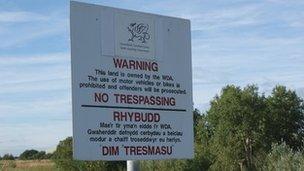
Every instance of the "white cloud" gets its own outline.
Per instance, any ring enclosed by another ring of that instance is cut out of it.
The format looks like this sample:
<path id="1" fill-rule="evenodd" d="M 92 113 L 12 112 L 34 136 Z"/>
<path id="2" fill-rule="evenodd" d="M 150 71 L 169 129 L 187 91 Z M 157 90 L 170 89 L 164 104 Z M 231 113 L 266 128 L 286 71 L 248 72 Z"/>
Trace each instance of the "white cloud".
<path id="1" fill-rule="evenodd" d="M 66 137 L 71 135 L 71 112 L 70 65 L 70 58 L 68 53 L 49 53 L 51 54 L 31 55 L 7 56 L 0 56 L 0 80 L 2 80 L 0 84 L 0 140 L 0 154 L 9 153 L 18 154 L 27 149 L 32 149 L 45 150 L 54 149 L 58 142 Z"/>
<path id="2" fill-rule="evenodd" d="M 199 8 L 200 6 L 204 6 L 204 2 L 194 8 L 190 10 L 176 11 L 171 15 L 178 16 L 184 18 L 190 19 L 192 24 L 192 30 L 197 30 L 212 31 L 215 29 L 227 29 L 236 27 L 247 26 L 257 25 L 263 23 L 263 21 L 259 19 L 263 16 L 263 11 L 261 10 L 262 4 L 239 5 L 233 6 L 218 7 L 214 8 L 206 9 Z"/>
<path id="3" fill-rule="evenodd" d="M 56 120 L 67 119 L 68 115 L 70 119 L 71 113 L 71 100 L 69 91 L 68 89 L 66 93 L 62 95 L 58 95 L 57 97 L 50 97 L 40 96 L 34 98 L 34 99 L 22 101 L 18 100 L 14 101 L 2 102 L 0 104 L 0 118 L 3 118 L 2 123 L 5 122 L 5 119 L 24 118 L 29 117 L 27 118 L 32 118 L 39 117 L 36 119 L 45 118 L 49 120 Z M 18 120 L 14 121 L 7 121 L 10 122 L 18 122 Z"/>
<path id="4" fill-rule="evenodd" d="M 303 37 L 292 37 L 270 38 L 252 35 L 250 36 L 241 38 L 237 36 L 231 37 L 200 38 L 193 41 L 193 68 L 194 98 L 195 106 L 202 110 L 206 110 L 206 105 L 213 98 L 215 94 L 219 93 L 222 87 L 228 84 L 234 84 L 240 86 L 245 86 L 248 84 L 258 84 L 262 92 L 269 93 L 276 84 L 281 84 L 291 88 L 301 87 L 304 83 L 303 76 L 304 71 L 303 66 L 304 62 L 302 45 L 304 41 Z"/>
<path id="5" fill-rule="evenodd" d="M 287 4 L 295 4 L 299 5 L 300 4 L 304 4 L 304 2 L 301 0 L 267 0 L 267 1 L 272 3 Z"/>
<path id="6" fill-rule="evenodd" d="M 25 150 L 28 149 L 47 150 L 56 147 L 60 140 L 62 140 L 68 136 L 71 136 L 72 128 L 71 121 L 56 121 L 58 122 L 52 121 L 54 122 L 43 122 L 32 124 L 34 123 L 18 124 L 0 124 L 0 130 L 1 128 L 0 135 L 1 139 L 0 144 L 0 155 L 7 153 L 13 153 L 14 155 L 18 155 Z"/>
<path id="7" fill-rule="evenodd" d="M 32 55 L 8 56 L 0 56 L 0 71 L 1 72 L 0 79 L 1 80 L 0 87 L 0 117 L 1 123 L 7 122 L 12 124 L 32 118 L 42 119 L 44 118 L 48 120 L 65 119 L 71 114 L 71 94 L 70 71 L 70 59 L 68 53 L 50 53 L 52 54 Z"/>
<path id="8" fill-rule="evenodd" d="M 0 48 L 4 49 L 16 47 L 25 45 L 25 44 L 37 39 L 60 34 L 67 34 L 69 30 L 69 26 L 68 19 L 66 15 L 60 12 L 54 12 L 50 14 L 40 14 L 25 12 L 10 13 L 4 12 L 4 17 L 2 17 L 2 21 L 10 22 L 13 24 L 5 24 L 1 26 L 0 33 L 0 39 L 5 40 L 0 44 Z M 19 24 L 20 21 L 27 22 L 26 24 Z M 15 20 L 17 22 L 12 22 Z M 1 17 L 0 20 L 1 22 Z"/>
<path id="9" fill-rule="evenodd" d="M 36 13 L 24 11 L 0 11 L 0 23 L 3 22 L 13 23 L 24 22 L 42 21 L 50 20 L 49 19 L 49 17 L 45 15 L 43 15 Z"/>
<path id="10" fill-rule="evenodd" d="M 6 66 L 25 65 L 31 65 L 36 64 L 43 65 L 53 63 L 61 63 L 65 62 L 66 63 L 70 61 L 70 54 L 65 52 L 63 53 L 57 53 L 43 54 L 25 55 L 13 55 L 15 56 L 10 55 L 0 56 L 0 66 Z"/>
<path id="11" fill-rule="evenodd" d="M 52 54 L 32 55 L 8 56 L 0 56 L 0 72 L 1 70 L 0 80 L 2 80 L 0 84 L 0 94 L 33 92 L 36 91 L 59 90 L 66 89 L 70 88 L 70 58 L 68 53 L 50 53 Z"/>

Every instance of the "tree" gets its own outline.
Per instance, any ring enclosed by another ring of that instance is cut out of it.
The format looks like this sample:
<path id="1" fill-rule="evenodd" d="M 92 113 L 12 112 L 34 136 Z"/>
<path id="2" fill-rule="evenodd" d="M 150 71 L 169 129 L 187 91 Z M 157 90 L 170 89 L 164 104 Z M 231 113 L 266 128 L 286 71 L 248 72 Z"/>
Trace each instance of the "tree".
<path id="1" fill-rule="evenodd" d="M 60 141 L 58 145 L 57 146 L 56 150 L 53 154 L 52 158 L 57 166 L 59 168 L 65 170 L 105 170 L 109 171 L 124 170 L 126 166 L 126 162 L 122 161 L 113 162 L 107 161 L 83 161 L 73 160 L 72 153 L 73 155 L 72 146 L 72 137 L 69 137 L 64 140 Z"/>
<path id="2" fill-rule="evenodd" d="M 194 158 L 190 160 L 187 160 L 185 165 L 184 166 L 183 170 L 189 171 L 198 170 L 208 170 L 210 167 L 214 158 L 213 154 L 211 153 L 210 148 L 211 143 L 210 141 L 211 135 L 208 124 L 206 116 L 207 115 L 201 114 L 200 115 L 196 117 L 196 121 L 194 125 L 195 135 L 195 141 Z M 199 111 L 195 109 L 194 114 L 195 112 L 199 113 Z"/>
<path id="3" fill-rule="evenodd" d="M 257 86 L 251 85 L 246 87 L 242 90 L 241 88 L 231 85 L 223 88 L 220 96 L 216 96 L 211 102 L 211 107 L 208 112 L 208 122 L 212 136 L 211 140 L 212 144 L 211 148 L 215 156 L 215 160 L 212 168 L 216 170 L 228 169 L 229 170 L 244 169 L 245 167 L 250 169 L 254 168 L 253 160 L 258 153 L 258 151 L 262 145 L 263 137 L 263 124 L 261 119 L 266 110 L 266 103 L 264 95 L 260 96 L 259 95 Z"/>
<path id="4" fill-rule="evenodd" d="M 273 143 L 280 143 L 284 142 L 294 150 L 303 149 L 304 133 L 304 106 L 303 101 L 294 91 L 288 90 L 283 86 L 276 86 L 273 90 L 271 95 L 266 98 L 263 94 L 259 94 L 256 86 L 250 85 L 243 89 L 232 85 L 223 88 L 220 96 L 216 96 L 211 102 L 211 107 L 207 114 L 207 124 L 211 137 L 211 145 L 210 149 L 215 157 L 211 168 L 218 170 L 226 169 L 230 170 L 243 169 L 254 169 L 259 167 L 258 165 L 263 162 Z"/>
<path id="5" fill-rule="evenodd" d="M 20 154 L 19 159 L 24 160 L 30 160 L 34 159 L 34 155 L 37 155 L 35 154 L 40 153 L 36 150 L 32 149 L 30 150 L 26 150 L 22 153 Z"/>
<path id="6" fill-rule="evenodd" d="M 194 133 L 194 137 L 197 137 L 197 129 L 196 131 L 197 127 L 197 126 L 199 122 L 201 115 L 201 114 L 198 109 L 195 109 L 193 112 L 193 121 Z"/>
<path id="7" fill-rule="evenodd" d="M 46 153 L 44 158 L 47 159 L 51 159 L 53 155 L 53 153 L 47 153 L 47 155 Z"/>
<path id="8" fill-rule="evenodd" d="M 32 149 L 30 150 L 25 150 L 21 155 L 20 153 L 19 159 L 24 160 L 38 160 L 45 159 L 47 158 L 46 153 L 45 151 L 39 151 Z"/>
<path id="9" fill-rule="evenodd" d="M 271 96 L 269 96 L 267 100 L 268 106 L 268 113 L 266 129 L 269 141 L 269 142 L 276 143 L 284 142 L 294 150 L 298 149 L 303 148 L 304 134 L 304 107 L 303 100 L 296 95 L 295 91 L 288 90 L 283 86 L 276 86 L 273 90 Z M 268 144 L 269 149 L 272 144 Z"/>
<path id="10" fill-rule="evenodd" d="M 4 157 L 3 155 L 2 160 L 15 160 L 15 157 L 11 154 L 4 154 Z"/>
<path id="11" fill-rule="evenodd" d="M 45 151 L 40 151 L 34 155 L 33 156 L 32 158 L 38 160 L 40 160 L 45 159 L 46 153 Z"/>

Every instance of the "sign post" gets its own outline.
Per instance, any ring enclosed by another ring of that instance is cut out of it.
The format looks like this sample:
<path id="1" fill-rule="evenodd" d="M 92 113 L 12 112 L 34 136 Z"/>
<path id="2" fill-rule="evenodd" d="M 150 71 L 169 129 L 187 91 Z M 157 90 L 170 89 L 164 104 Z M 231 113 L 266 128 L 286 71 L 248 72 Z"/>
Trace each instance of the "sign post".
<path id="1" fill-rule="evenodd" d="M 128 160 L 127 163 L 127 171 L 139 171 L 140 169 L 140 161 L 139 160 L 133 161 L 135 160 Z"/>
<path id="2" fill-rule="evenodd" d="M 71 1 L 70 14 L 71 42 L 72 95 L 73 115 L 73 158 L 80 160 L 128 160 L 128 168 L 135 170 L 139 169 L 139 160 L 183 159 L 193 157 L 193 118 L 191 52 L 190 20 L 107 7 Z"/>

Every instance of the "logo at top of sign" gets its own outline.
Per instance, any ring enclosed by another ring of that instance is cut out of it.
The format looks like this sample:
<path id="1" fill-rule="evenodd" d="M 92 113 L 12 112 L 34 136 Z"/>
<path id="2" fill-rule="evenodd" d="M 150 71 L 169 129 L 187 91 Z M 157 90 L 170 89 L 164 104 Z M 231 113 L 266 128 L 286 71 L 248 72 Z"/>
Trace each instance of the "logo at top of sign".
<path id="1" fill-rule="evenodd" d="M 128 41 L 133 42 L 134 42 L 134 38 L 142 43 L 146 43 L 150 38 L 150 34 L 148 33 L 149 27 L 149 25 L 147 24 L 142 23 L 138 23 L 134 22 L 135 23 L 130 23 L 128 27 L 127 28 L 130 33 L 130 37 L 131 36 L 128 40 Z"/>

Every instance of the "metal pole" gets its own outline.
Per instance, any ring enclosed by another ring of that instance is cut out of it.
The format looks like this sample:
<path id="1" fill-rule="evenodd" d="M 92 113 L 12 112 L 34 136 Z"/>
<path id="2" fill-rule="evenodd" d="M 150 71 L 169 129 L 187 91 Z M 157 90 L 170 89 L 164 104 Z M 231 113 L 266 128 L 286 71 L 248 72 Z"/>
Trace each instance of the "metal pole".
<path id="1" fill-rule="evenodd" d="M 140 164 L 139 160 L 127 160 L 127 171 L 140 171 Z"/>

